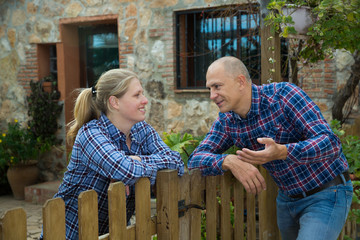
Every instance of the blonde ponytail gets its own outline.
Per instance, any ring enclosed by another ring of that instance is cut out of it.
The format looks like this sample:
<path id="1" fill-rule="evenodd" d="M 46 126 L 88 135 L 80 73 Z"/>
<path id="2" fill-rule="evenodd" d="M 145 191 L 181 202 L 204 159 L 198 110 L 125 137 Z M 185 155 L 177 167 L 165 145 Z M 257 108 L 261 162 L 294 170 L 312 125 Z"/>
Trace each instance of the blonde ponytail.
<path id="1" fill-rule="evenodd" d="M 94 100 L 91 88 L 87 88 L 83 90 L 82 90 L 76 100 L 74 110 L 74 120 L 72 121 L 68 124 L 69 130 L 67 134 L 67 140 L 70 145 L 73 145 L 74 141 L 79 129 L 81 128 L 81 126 L 90 121 L 93 119 L 98 119 L 100 116 L 100 112 L 97 108 Z"/>

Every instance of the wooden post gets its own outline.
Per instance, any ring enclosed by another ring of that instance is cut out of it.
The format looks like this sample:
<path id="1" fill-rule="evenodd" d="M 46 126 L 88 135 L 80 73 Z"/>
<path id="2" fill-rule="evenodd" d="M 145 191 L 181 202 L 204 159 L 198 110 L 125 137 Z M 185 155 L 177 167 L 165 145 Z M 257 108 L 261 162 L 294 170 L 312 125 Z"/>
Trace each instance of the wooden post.
<path id="1" fill-rule="evenodd" d="M 79 240 L 98 240 L 98 208 L 97 193 L 93 190 L 89 190 L 87 191 L 81 192 L 78 198 L 78 207 L 79 227 Z"/>
<path id="2" fill-rule="evenodd" d="M 129 239 L 127 233 L 127 225 L 126 206 L 125 187 L 122 182 L 118 182 L 114 183 L 111 183 L 108 189 L 108 193 L 109 215 L 109 236 L 111 240 L 116 240 Z"/>
<path id="3" fill-rule="evenodd" d="M 247 239 L 250 240 L 256 240 L 256 223 L 255 200 L 255 195 L 250 193 L 247 193 L 246 196 L 247 222 Z"/>
<path id="4" fill-rule="evenodd" d="M 150 182 L 148 178 L 140 178 L 140 179 L 135 185 L 135 204 L 136 214 L 135 212 L 136 218 L 136 228 L 135 226 L 136 238 L 138 240 L 150 240 L 151 238 L 151 226 L 150 228 L 151 220 L 150 195 L 151 195 L 150 190 Z"/>
<path id="5" fill-rule="evenodd" d="M 2 235 L 0 239 L 7 240 L 27 240 L 26 214 L 23 208 L 15 208 L 5 212 L 1 221 L 2 229 Z"/>
<path id="6" fill-rule="evenodd" d="M 244 188 L 242 184 L 237 180 L 235 180 L 234 187 L 234 239 L 244 239 L 244 198 L 245 194 L 244 193 Z"/>
<path id="7" fill-rule="evenodd" d="M 60 198 L 57 198 L 53 199 L 47 200 L 42 209 L 43 217 L 43 234 L 44 240 L 65 240 L 66 235 L 65 224 L 65 205 L 64 201 Z"/>
<path id="8" fill-rule="evenodd" d="M 217 236 L 217 187 L 216 189 L 218 177 L 220 176 L 210 176 L 206 177 L 206 236 L 207 240 L 216 240 Z"/>
<path id="9" fill-rule="evenodd" d="M 159 240 L 179 240 L 179 229 L 178 206 L 178 191 L 177 193 L 178 185 L 178 178 L 176 170 L 162 170 L 157 173 L 157 232 L 157 236 Z"/>
<path id="10" fill-rule="evenodd" d="M 221 231 L 220 229 L 221 235 L 221 239 L 227 240 L 231 239 L 231 231 L 232 231 L 230 215 L 230 193 L 231 179 L 232 175 L 230 171 L 227 171 L 220 179 L 221 200 L 221 215 L 220 219 L 221 223 Z"/>
<path id="11" fill-rule="evenodd" d="M 178 189 L 178 201 L 184 201 L 186 206 L 187 205 L 191 203 L 190 194 L 190 185 L 191 187 L 190 181 L 191 181 L 190 177 L 189 172 L 185 172 L 183 176 L 179 178 Z M 191 220 L 191 215 L 189 211 L 186 211 L 183 216 L 179 217 L 179 233 L 181 233 L 179 237 L 180 240 L 189 240 L 191 239 L 191 235 L 190 231 L 191 227 L 190 228 Z"/>
<path id="12" fill-rule="evenodd" d="M 281 82 L 281 51 L 279 34 L 271 34 L 270 26 L 264 26 L 264 18 L 268 15 L 268 10 L 266 7 L 271 0 L 260 0 L 261 29 L 261 83 L 266 84 L 270 78 L 272 82 Z M 277 227 L 276 214 L 276 205 L 277 187 L 267 171 L 264 168 L 260 167 L 260 171 L 266 180 L 267 190 L 262 192 L 259 199 L 259 219 L 260 239 L 263 240 L 279 239 L 280 237 L 279 231 Z M 272 58 L 276 62 L 272 63 L 268 59 Z M 274 71 L 271 73 L 271 69 Z"/>
<path id="13" fill-rule="evenodd" d="M 191 184 L 190 193 L 191 203 L 193 204 L 202 205 L 202 203 L 204 195 L 203 195 L 205 187 L 205 178 L 201 176 L 201 172 L 197 169 L 192 171 L 191 170 L 190 177 L 191 178 L 190 183 Z M 189 208 L 190 216 L 190 232 L 191 240 L 200 240 L 201 238 L 201 209 L 192 208 L 190 210 Z"/>

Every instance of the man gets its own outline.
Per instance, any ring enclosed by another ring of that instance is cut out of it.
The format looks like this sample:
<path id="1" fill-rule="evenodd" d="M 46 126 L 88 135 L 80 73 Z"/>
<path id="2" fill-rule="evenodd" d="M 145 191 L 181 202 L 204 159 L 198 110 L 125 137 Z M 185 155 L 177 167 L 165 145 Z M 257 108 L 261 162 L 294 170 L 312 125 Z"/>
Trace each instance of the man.
<path id="1" fill-rule="evenodd" d="M 292 239 L 304 240 L 337 239 L 345 222 L 350 207 L 352 196 L 352 185 L 347 171 L 349 166 L 341 149 L 340 140 L 332 131 L 316 105 L 300 88 L 288 83 L 275 83 L 259 86 L 252 84 L 248 71 L 242 62 L 234 57 L 224 57 L 215 61 L 209 66 L 206 77 L 206 85 L 210 90 L 210 98 L 216 103 L 220 110 L 219 116 L 202 142 L 191 155 L 188 164 L 189 169 L 199 168 L 204 175 L 213 175 L 222 174 L 228 169 L 244 186 L 246 191 L 256 194 L 266 189 L 266 182 L 254 164 L 260 164 L 267 169 L 279 188 L 277 199 L 277 216 L 278 224 L 283 240 Z M 221 154 L 226 150 L 234 144 L 241 149 L 234 155 L 227 155 Z"/>

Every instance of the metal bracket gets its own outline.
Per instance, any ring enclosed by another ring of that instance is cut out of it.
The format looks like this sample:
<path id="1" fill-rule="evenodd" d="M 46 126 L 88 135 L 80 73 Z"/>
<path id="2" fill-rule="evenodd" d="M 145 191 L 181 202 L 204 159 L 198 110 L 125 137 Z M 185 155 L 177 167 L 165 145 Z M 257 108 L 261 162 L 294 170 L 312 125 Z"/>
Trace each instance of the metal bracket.
<path id="1" fill-rule="evenodd" d="M 194 208 L 203 210 L 207 209 L 205 207 L 195 204 L 193 204 L 185 205 L 185 200 L 182 200 L 178 201 L 178 215 L 179 217 L 183 217 L 184 216 L 186 211 L 191 208 Z"/>

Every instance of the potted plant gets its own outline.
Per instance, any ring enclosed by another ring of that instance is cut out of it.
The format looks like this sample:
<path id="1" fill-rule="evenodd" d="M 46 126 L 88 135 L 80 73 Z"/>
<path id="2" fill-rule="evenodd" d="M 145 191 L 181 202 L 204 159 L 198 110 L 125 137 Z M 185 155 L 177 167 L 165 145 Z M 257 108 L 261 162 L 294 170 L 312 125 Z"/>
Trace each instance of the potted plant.
<path id="1" fill-rule="evenodd" d="M 0 166 L 4 167 L 8 167 L 7 172 L 7 178 L 15 199 L 24 199 L 24 187 L 36 183 L 38 179 L 38 169 L 36 165 L 39 156 L 42 152 L 46 151 L 46 147 L 40 144 L 29 128 L 25 126 L 21 126 L 19 122 L 16 119 L 12 122 L 8 123 L 8 128 L 2 131 L 0 138 Z"/>
<path id="2" fill-rule="evenodd" d="M 59 103 L 58 100 L 60 96 L 59 93 L 54 86 L 56 86 L 56 82 L 52 82 L 53 86 L 52 91 L 48 92 L 44 91 L 43 84 L 46 79 L 45 78 L 37 82 L 32 81 L 30 82 L 31 94 L 27 97 L 28 105 L 28 115 L 30 119 L 28 123 L 29 127 L 36 138 L 40 138 L 40 141 L 47 143 L 51 145 L 56 145 L 62 142 L 56 138 L 56 134 L 60 126 L 58 120 L 61 114 L 63 108 L 63 104 Z"/>
<path id="3" fill-rule="evenodd" d="M 295 22 L 291 15 L 287 15 L 283 8 L 291 4 L 293 7 L 293 11 L 302 7 L 308 7 L 311 13 L 312 23 L 307 29 L 306 37 L 297 37 L 297 46 L 292 46 L 292 54 L 290 61 L 292 72 L 292 82 L 297 83 L 297 77 L 298 61 L 305 65 L 309 63 L 315 63 L 333 57 L 334 50 L 341 49 L 349 52 L 354 59 L 354 63 L 351 67 L 351 75 L 347 80 L 343 88 L 340 88 L 334 95 L 334 103 L 332 109 L 332 117 L 339 120 L 342 124 L 349 115 L 352 108 L 348 111 L 345 110 L 345 103 L 353 96 L 357 93 L 356 89 L 360 81 L 360 1 L 356 1 L 348 0 L 344 1 L 332 0 L 271 0 L 267 6 L 270 12 L 265 19 L 265 24 L 269 26 L 273 32 L 279 32 L 282 37 L 290 37 L 297 33 L 294 26 Z"/>
<path id="4" fill-rule="evenodd" d="M 58 132 L 61 127 L 59 123 L 59 119 L 63 110 L 63 103 L 59 102 L 60 93 L 57 89 L 57 84 L 53 77 L 47 77 L 49 78 L 44 78 L 38 81 L 30 81 L 31 94 L 27 97 L 28 107 L 28 114 L 29 118 L 28 125 L 32 133 L 41 144 L 43 146 L 49 150 L 40 155 L 38 167 L 40 171 L 40 177 L 41 181 L 46 181 L 53 180 L 57 178 L 62 178 L 58 168 L 62 168 L 62 165 L 65 165 L 64 147 L 61 145 L 62 139 L 58 138 Z M 44 91 L 43 84 L 48 79 L 52 79 L 52 90 L 49 92 Z"/>
<path id="5" fill-rule="evenodd" d="M 270 12 L 265 19 L 265 24 L 271 26 L 272 31 L 278 31 L 282 37 L 288 37 L 299 32 L 295 28 L 295 20 L 290 13 L 295 13 L 299 9 L 304 7 L 308 9 L 311 19 L 310 24 L 307 29 L 306 38 L 307 45 L 300 51 L 299 56 L 304 60 L 308 62 L 317 62 L 332 54 L 332 49 L 345 49 L 353 53 L 356 50 L 360 50 L 360 43 L 358 40 L 360 36 L 359 26 L 360 16 L 360 1 L 354 1 L 320 0 L 272 0 L 267 6 Z M 292 7 L 290 11 L 284 10 L 284 7 Z M 298 21 L 307 21 L 303 18 Z"/>

